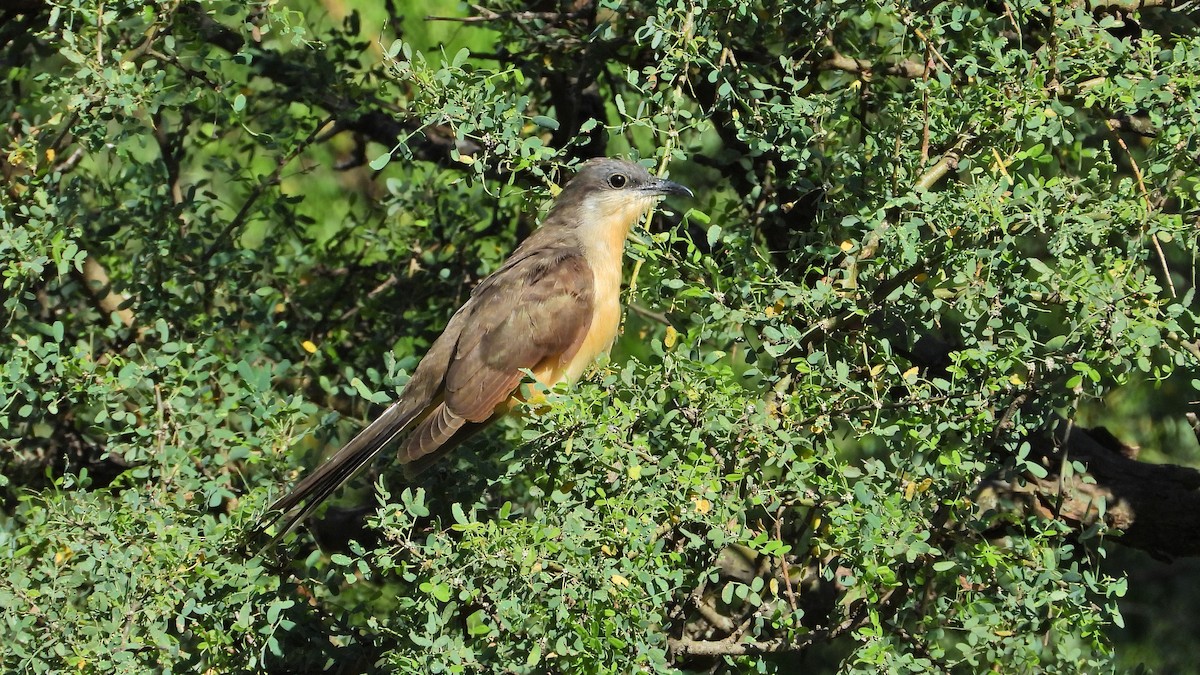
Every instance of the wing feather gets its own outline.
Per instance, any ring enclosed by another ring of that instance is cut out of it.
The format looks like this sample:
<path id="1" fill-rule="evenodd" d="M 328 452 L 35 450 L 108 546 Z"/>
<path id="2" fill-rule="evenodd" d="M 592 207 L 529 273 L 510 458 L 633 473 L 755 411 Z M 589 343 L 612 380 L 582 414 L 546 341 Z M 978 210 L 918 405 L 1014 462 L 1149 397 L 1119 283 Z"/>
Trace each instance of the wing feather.
<path id="1" fill-rule="evenodd" d="M 396 403 L 273 506 L 259 528 L 260 534 L 276 521 L 283 521 L 271 543 L 277 541 L 369 462 L 398 435 L 409 432 L 398 456 L 409 473 L 418 473 L 472 432 L 477 431 L 498 415 L 523 378 L 523 370 L 568 363 L 589 333 L 594 307 L 594 275 L 575 241 L 543 228 L 527 239 L 496 273 L 484 280 L 455 314 L 419 365 Z"/>
<path id="2" fill-rule="evenodd" d="M 440 450 L 464 424 L 478 425 L 492 418 L 507 403 L 522 380 L 526 369 L 535 369 L 547 363 L 566 363 L 579 347 L 590 327 L 593 310 L 594 277 L 590 267 L 577 248 L 549 248 L 534 251 L 506 265 L 502 272 L 492 276 L 473 295 L 465 309 L 470 309 L 443 382 L 442 404 L 416 427 L 399 453 L 402 463 L 411 463 Z"/>

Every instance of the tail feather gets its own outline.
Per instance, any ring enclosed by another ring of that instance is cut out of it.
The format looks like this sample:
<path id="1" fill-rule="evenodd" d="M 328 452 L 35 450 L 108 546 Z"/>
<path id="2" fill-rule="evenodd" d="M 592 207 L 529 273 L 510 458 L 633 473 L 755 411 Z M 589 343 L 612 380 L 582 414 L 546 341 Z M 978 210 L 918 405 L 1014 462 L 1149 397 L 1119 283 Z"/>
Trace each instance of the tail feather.
<path id="1" fill-rule="evenodd" d="M 418 415 L 421 409 L 411 405 L 403 405 L 403 400 L 395 403 L 324 463 L 298 483 L 289 493 L 272 504 L 266 516 L 260 523 L 258 532 L 264 535 L 271 525 L 276 524 L 276 533 L 260 550 L 269 549 L 281 540 L 341 486 L 368 465 L 394 438 L 405 430 Z"/>
<path id="2" fill-rule="evenodd" d="M 400 453 L 401 464 L 409 465 L 434 452 L 447 444 L 468 421 L 453 413 L 444 402 L 439 405 L 415 427 L 404 443 Z"/>

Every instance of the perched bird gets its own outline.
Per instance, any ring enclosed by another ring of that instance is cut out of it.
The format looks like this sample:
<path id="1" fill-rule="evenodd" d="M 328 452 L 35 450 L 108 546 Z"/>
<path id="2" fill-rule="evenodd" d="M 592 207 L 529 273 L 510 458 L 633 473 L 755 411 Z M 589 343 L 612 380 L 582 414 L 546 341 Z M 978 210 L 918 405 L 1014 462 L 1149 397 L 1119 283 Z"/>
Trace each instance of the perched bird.
<path id="1" fill-rule="evenodd" d="M 543 223 L 513 253 L 497 271 L 482 281 L 453 317 L 416 368 L 398 399 L 354 438 L 271 506 L 261 528 L 283 521 L 271 543 L 275 543 L 403 433 L 397 456 L 409 476 L 422 472 L 467 437 L 506 413 L 520 400 L 518 390 L 526 370 L 547 387 L 562 381 L 575 382 L 598 355 L 609 349 L 617 333 L 621 311 L 619 300 L 624 243 L 631 228 L 657 201 L 668 195 L 693 196 L 685 186 L 652 176 L 638 164 L 616 159 L 596 159 L 586 162 L 558 196 Z"/>

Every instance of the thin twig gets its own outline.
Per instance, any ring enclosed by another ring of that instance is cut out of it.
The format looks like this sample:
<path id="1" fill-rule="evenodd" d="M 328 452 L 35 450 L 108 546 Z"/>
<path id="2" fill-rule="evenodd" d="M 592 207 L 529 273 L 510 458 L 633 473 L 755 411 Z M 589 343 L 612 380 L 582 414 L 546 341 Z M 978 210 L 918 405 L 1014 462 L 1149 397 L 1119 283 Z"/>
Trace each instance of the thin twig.
<path id="1" fill-rule="evenodd" d="M 82 146 L 77 146 L 68 157 L 58 164 L 54 166 L 54 171 L 58 173 L 67 173 L 73 170 L 79 163 L 86 154 Z"/>
<path id="2" fill-rule="evenodd" d="M 276 168 L 271 175 L 261 181 L 254 187 L 239 211 L 215 239 L 201 257 L 201 263 L 207 263 L 229 236 L 244 223 L 249 214 L 252 207 L 268 188 L 279 183 L 284 168 L 318 138 L 320 131 L 337 118 L 330 116 L 319 123 L 308 136 L 278 160 Z"/>
<path id="3" fill-rule="evenodd" d="M 395 285 L 400 278 L 394 273 L 386 279 L 368 293 L 365 300 L 369 300 Z M 353 307 L 345 311 L 337 320 L 340 323 L 344 322 L 357 314 L 365 303 L 360 302 Z"/>
<path id="4" fill-rule="evenodd" d="M 781 553 L 779 557 L 781 569 L 785 583 L 785 589 L 788 600 L 793 613 L 798 612 L 798 607 L 791 581 L 790 574 L 790 569 L 786 557 L 786 553 Z M 776 511 L 774 533 L 776 541 L 782 542 L 781 523 L 785 507 L 782 503 Z"/>
<path id="5" fill-rule="evenodd" d="M 1117 130 L 1117 125 L 1113 119 L 1106 119 L 1105 123 L 1121 148 L 1125 153 L 1133 171 L 1140 194 L 1145 202 L 1147 209 L 1147 218 L 1154 208 L 1143 179 L 1143 175 L 1138 164 L 1127 145 Z M 1169 267 L 1156 233 L 1151 233 L 1150 238 L 1162 269 L 1163 275 L 1173 299 L 1178 297 L 1171 276 Z"/>
<path id="6" fill-rule="evenodd" d="M 670 325 L 670 322 L 665 313 L 655 311 L 634 302 L 630 302 L 626 305 L 630 311 L 644 318 L 666 325 Z"/>
<path id="7" fill-rule="evenodd" d="M 925 68 L 922 79 L 925 84 L 922 94 L 922 104 L 923 124 L 922 141 L 920 151 L 920 161 L 919 166 L 923 172 L 929 160 L 930 134 L 929 95 L 928 84 L 933 66 L 933 62 L 931 52 L 931 48 L 927 45 L 925 64 Z"/>
<path id="8" fill-rule="evenodd" d="M 430 15 L 424 17 L 426 21 L 439 21 L 463 23 L 481 23 L 507 19 L 523 23 L 538 20 L 553 22 L 557 20 L 569 20 L 581 16 L 583 11 L 565 12 L 553 12 L 519 11 L 499 13 L 481 6 L 473 4 L 471 8 L 479 14 L 465 17 L 457 17 Z"/>
<path id="9" fill-rule="evenodd" d="M 734 635 L 715 641 L 694 639 L 685 637 L 668 640 L 668 650 L 676 656 L 689 655 L 699 656 L 748 655 L 793 652 L 802 650 L 815 643 L 831 640 L 850 630 L 860 626 L 866 613 L 866 603 L 859 603 L 855 611 L 845 620 L 833 628 L 818 629 L 793 639 L 779 638 L 773 640 L 744 642 Z"/>

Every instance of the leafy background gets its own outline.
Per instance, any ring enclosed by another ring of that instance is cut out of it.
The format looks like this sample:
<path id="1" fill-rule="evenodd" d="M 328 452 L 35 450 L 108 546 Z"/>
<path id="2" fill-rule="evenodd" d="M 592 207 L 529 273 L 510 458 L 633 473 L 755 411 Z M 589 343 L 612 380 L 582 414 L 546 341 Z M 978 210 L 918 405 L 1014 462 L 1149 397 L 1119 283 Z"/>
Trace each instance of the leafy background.
<path id="1" fill-rule="evenodd" d="M 1047 439 L 1103 426 L 1148 462 L 1196 466 L 1200 453 L 1187 413 L 1196 397 L 1195 278 L 1200 45 L 1189 2 L 1096 3 L 610 2 L 390 2 L 358 10 L 345 3 L 109 2 L 16 2 L 0 12 L 0 67 L 6 71 L 0 225 L 5 340 L 0 340 L 0 541 L 5 670 L 21 672 L 634 672 L 948 671 L 1077 672 L 1195 669 L 1193 565 L 1158 560 L 1196 554 L 1186 520 L 1144 518 L 1159 536 L 1147 544 L 1089 461 L 1053 452 Z M 245 557 L 242 539 L 272 499 L 394 396 L 452 311 L 530 230 L 573 164 L 593 155 L 629 156 L 692 187 L 698 199 L 666 205 L 630 243 L 625 330 L 611 357 L 576 388 L 480 437 L 413 485 L 380 464 L 277 556 Z"/>

